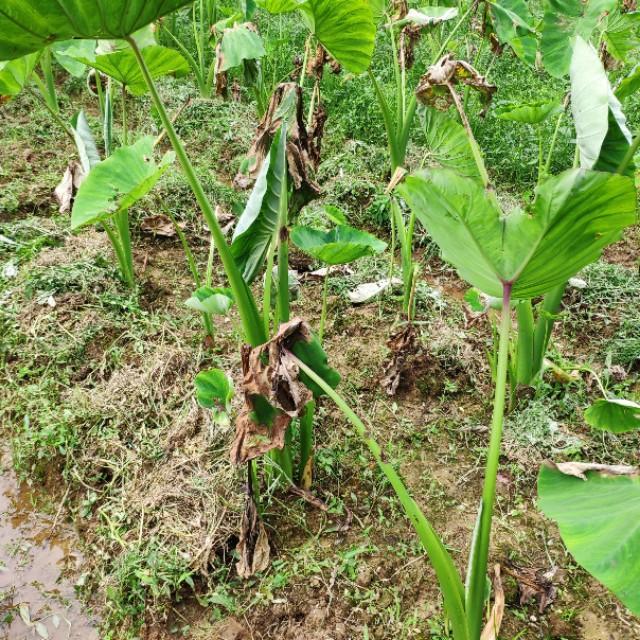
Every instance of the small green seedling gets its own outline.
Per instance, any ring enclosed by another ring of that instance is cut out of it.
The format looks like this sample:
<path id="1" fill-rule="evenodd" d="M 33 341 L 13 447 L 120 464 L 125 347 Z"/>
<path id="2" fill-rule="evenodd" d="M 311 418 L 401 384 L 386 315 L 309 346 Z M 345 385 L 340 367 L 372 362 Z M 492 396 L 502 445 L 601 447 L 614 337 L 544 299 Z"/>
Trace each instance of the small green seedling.
<path id="1" fill-rule="evenodd" d="M 200 373 L 195 377 L 196 395 L 197 401 L 201 407 L 212 411 L 214 423 L 221 426 L 228 426 L 230 422 L 231 405 L 231 401 L 234 395 L 233 383 L 226 373 L 218 369 L 212 369 Z"/>

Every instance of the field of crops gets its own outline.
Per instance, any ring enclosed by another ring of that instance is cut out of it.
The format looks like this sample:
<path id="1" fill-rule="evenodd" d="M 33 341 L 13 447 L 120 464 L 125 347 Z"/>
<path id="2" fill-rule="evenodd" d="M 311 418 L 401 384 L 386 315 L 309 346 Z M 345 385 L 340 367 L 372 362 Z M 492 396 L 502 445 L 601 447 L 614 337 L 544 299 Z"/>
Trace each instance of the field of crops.
<path id="1" fill-rule="evenodd" d="M 4 0 L 0 4 L 0 429 L 0 638 L 59 640 L 405 640 L 632 640 L 640 637 L 640 234 L 637 215 L 640 130 L 640 16 L 634 0 L 452 0 L 437 4 L 405 0 Z"/>

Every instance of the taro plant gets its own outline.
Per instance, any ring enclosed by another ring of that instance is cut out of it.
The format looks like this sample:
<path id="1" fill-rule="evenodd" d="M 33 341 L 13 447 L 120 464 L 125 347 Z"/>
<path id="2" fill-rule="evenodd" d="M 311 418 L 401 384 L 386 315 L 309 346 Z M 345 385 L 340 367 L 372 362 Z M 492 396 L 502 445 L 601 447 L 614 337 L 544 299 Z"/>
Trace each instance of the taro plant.
<path id="1" fill-rule="evenodd" d="M 291 240 L 300 249 L 325 265 L 325 270 L 320 323 L 318 335 L 321 342 L 323 341 L 327 312 L 328 285 L 331 267 L 349 264 L 363 257 L 382 253 L 386 248 L 387 244 L 372 235 L 344 224 L 341 224 L 326 232 L 322 230 L 304 226 L 295 226 L 291 231 Z"/>
<path id="2" fill-rule="evenodd" d="M 481 504 L 471 542 L 465 582 L 459 573 L 450 554 L 428 520 L 410 496 L 396 469 L 386 461 L 366 426 L 335 391 L 325 387 L 303 363 L 297 363 L 336 402 L 367 444 L 398 496 L 421 541 L 438 577 L 448 618 L 456 640 L 477 640 L 497 636 L 498 617 L 491 615 L 483 632 L 488 560 L 501 447 L 508 375 L 513 305 L 542 296 L 560 286 L 588 264 L 598 259 L 605 247 L 620 237 L 623 230 L 636 222 L 636 192 L 634 180 L 626 174 L 636 144 L 616 145 L 617 172 L 601 170 L 618 136 L 615 129 L 605 135 L 592 168 L 574 168 L 544 179 L 538 186 L 533 202 L 505 212 L 487 179 L 488 174 L 474 139 L 470 139 L 464 157 L 473 157 L 478 165 L 476 176 L 463 175 L 446 166 L 430 168 L 408 177 L 398 190 L 441 249 L 443 257 L 454 266 L 462 278 L 488 296 L 501 298 L 499 340 L 493 409 Z M 638 612 L 638 566 L 633 544 L 636 528 L 629 533 L 629 516 L 637 503 L 639 487 L 636 471 L 608 468 L 604 476 L 590 466 L 580 468 L 587 482 L 545 467 L 540 475 L 541 509 L 559 521 L 563 536 L 579 561 L 619 595 L 628 606 Z M 576 41 L 577 54 L 581 53 L 580 43 Z"/>

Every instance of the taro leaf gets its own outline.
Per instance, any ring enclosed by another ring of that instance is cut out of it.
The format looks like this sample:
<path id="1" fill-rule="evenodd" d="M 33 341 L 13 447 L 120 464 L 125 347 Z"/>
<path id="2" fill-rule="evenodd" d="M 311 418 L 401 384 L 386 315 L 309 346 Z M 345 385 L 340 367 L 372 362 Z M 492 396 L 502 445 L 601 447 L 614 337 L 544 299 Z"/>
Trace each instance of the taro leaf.
<path id="1" fill-rule="evenodd" d="M 543 122 L 552 116 L 557 114 L 562 110 L 562 106 L 556 101 L 538 101 L 540 102 L 520 103 L 511 103 L 498 106 L 494 110 L 495 115 L 500 119 L 529 124 L 538 124 Z"/>
<path id="2" fill-rule="evenodd" d="M 74 77 L 79 78 L 83 77 L 86 71 L 86 64 L 78 60 L 79 58 L 90 59 L 94 59 L 97 43 L 95 40 L 68 40 L 55 43 L 51 48 L 53 54 L 59 64 Z"/>
<path id="3" fill-rule="evenodd" d="M 371 62 L 374 48 L 376 29 L 373 19 L 372 10 L 367 0 L 307 0 L 301 7 L 311 31 L 328 52 L 347 70 L 354 73 L 361 73 L 367 70 Z"/>
<path id="4" fill-rule="evenodd" d="M 103 55 L 98 56 L 94 59 L 84 58 L 78 58 L 81 62 L 100 71 L 123 85 L 134 95 L 142 95 L 147 91 L 147 86 L 133 49 L 128 48 Z M 178 52 L 172 49 L 158 45 L 152 45 L 142 49 L 142 53 L 153 79 L 166 75 L 174 74 L 179 76 L 189 73 L 189 66 L 185 58 Z"/>
<path id="5" fill-rule="evenodd" d="M 306 404 L 312 400 L 314 394 L 321 395 L 321 391 L 301 374 L 292 353 L 311 368 L 331 386 L 336 386 L 339 381 L 339 374 L 328 366 L 326 355 L 307 323 L 299 319 L 294 319 L 280 327 L 276 336 L 266 344 L 254 349 L 247 347 L 242 352 L 244 405 L 236 423 L 236 435 L 231 451 L 231 459 L 234 464 L 241 464 L 277 448 L 283 449 L 287 429 L 293 418 L 301 416 L 306 410 Z"/>
<path id="6" fill-rule="evenodd" d="M 328 219 L 334 223 L 340 225 L 347 225 L 347 217 L 344 211 L 335 206 L 331 205 L 325 205 L 323 212 Z"/>
<path id="7" fill-rule="evenodd" d="M 80 110 L 74 117 L 71 122 L 77 149 L 84 172 L 88 175 L 93 167 L 97 165 L 101 160 L 99 152 L 92 133 L 89 127 L 84 111 Z"/>
<path id="8" fill-rule="evenodd" d="M 418 27 L 432 27 L 455 18 L 458 16 L 458 9 L 454 7 L 428 6 L 418 9 L 410 9 L 405 17 L 396 23 L 396 27 L 406 24 L 411 24 Z"/>
<path id="9" fill-rule="evenodd" d="M 573 169 L 548 179 L 538 188 L 536 200 L 527 212 L 517 209 L 505 216 L 479 183 L 460 176 L 449 170 L 431 170 L 407 178 L 399 190 L 441 249 L 445 259 L 451 262 L 467 282 L 491 296 L 501 296 L 504 282 L 512 282 L 514 299 L 527 299 L 540 295 L 565 282 L 586 265 L 598 259 L 604 247 L 619 238 L 623 229 L 636 221 L 634 181 L 624 176 Z"/>
<path id="10" fill-rule="evenodd" d="M 185 302 L 185 306 L 193 310 L 203 313 L 215 315 L 226 315 L 233 305 L 233 299 L 231 290 L 224 288 L 212 288 L 208 286 L 204 286 L 197 289 L 189 299 Z"/>
<path id="11" fill-rule="evenodd" d="M 452 93 L 455 85 L 461 84 L 472 88 L 479 92 L 483 102 L 488 103 L 497 89 L 495 85 L 489 84 L 486 80 L 475 68 L 465 61 L 455 59 L 452 54 L 446 54 L 436 64 L 432 65 L 422 77 L 415 93 L 422 104 L 430 106 L 442 111 L 447 109 L 455 102 Z"/>
<path id="12" fill-rule="evenodd" d="M 614 433 L 623 433 L 636 430 L 640 430 L 640 404 L 624 399 L 608 398 L 598 400 L 590 407 L 585 412 L 584 416 L 588 424 L 594 428 L 608 431 Z"/>
<path id="13" fill-rule="evenodd" d="M 306 0 L 257 0 L 257 5 L 273 14 L 290 13 L 296 11 Z"/>
<path id="14" fill-rule="evenodd" d="M 217 49 L 216 74 L 223 73 L 242 64 L 246 60 L 254 60 L 263 57 L 266 53 L 262 39 L 255 28 L 250 22 L 246 24 L 237 24 L 231 28 L 224 30 L 222 37 Z"/>
<path id="15" fill-rule="evenodd" d="M 631 135 L 626 125 L 626 121 L 619 102 L 612 92 L 606 72 L 594 48 L 580 37 L 576 37 L 570 71 L 571 81 L 572 108 L 580 153 L 581 166 L 588 169 L 593 168 L 598 161 L 600 168 L 615 169 L 625 156 L 631 142 Z M 608 145 L 602 148 L 609 131 Z M 605 155 L 599 162 L 601 151 Z M 610 115 L 614 119 L 610 123 Z"/>
<path id="16" fill-rule="evenodd" d="M 626 475 L 615 475 L 586 471 L 584 480 L 564 474 L 556 466 L 543 466 L 538 479 L 539 507 L 544 514 L 558 523 L 562 539 L 577 562 L 608 588 L 636 615 L 640 614 L 640 554 L 636 553 L 640 545 L 640 477 L 637 472 Z"/>
<path id="17" fill-rule="evenodd" d="M 588 41 L 602 14 L 615 8 L 618 0 L 588 0 L 584 2 L 580 0 L 545 0 L 544 5 L 544 16 L 542 26 L 541 50 L 545 68 L 552 76 L 560 78 L 566 75 L 569 70 L 573 52 L 574 38 L 577 35 Z"/>
<path id="18" fill-rule="evenodd" d="M 257 276 L 266 258 L 277 228 L 282 199 L 286 196 L 287 183 L 286 128 L 282 127 L 273 140 L 269 154 L 265 159 L 244 211 L 239 220 L 234 233 L 231 251 L 247 283 L 251 283 Z"/>
<path id="19" fill-rule="evenodd" d="M 533 18 L 525 0 L 500 0 L 499 2 L 493 1 L 488 3 L 490 13 L 497 37 L 500 44 L 507 44 L 513 49 L 517 56 L 529 64 L 534 65 L 537 51 L 537 42 L 534 27 L 532 23 Z"/>
<path id="20" fill-rule="evenodd" d="M 172 153 L 167 153 L 158 165 L 153 159 L 154 137 L 145 137 L 132 146 L 123 147 L 117 150 L 108 158 L 94 167 L 84 181 L 76 197 L 72 213 L 71 225 L 74 230 L 103 220 L 129 208 L 150 192 L 162 175 L 169 169 L 174 157 Z"/>
<path id="21" fill-rule="evenodd" d="M 635 11 L 633 12 L 621 13 L 618 8 L 617 10 L 608 15 L 606 28 L 603 33 L 603 37 L 607 50 L 612 57 L 622 62 L 626 62 L 629 54 L 640 47 L 640 39 L 638 36 L 638 28 L 640 25 L 640 13 Z"/>
<path id="22" fill-rule="evenodd" d="M 35 53 L 17 59 L 6 62 L 0 61 L 0 104 L 19 94 L 27 84 L 40 57 L 40 53 Z"/>
<path id="23" fill-rule="evenodd" d="M 198 402 L 201 407 L 214 410 L 217 418 L 221 413 L 228 414 L 231 409 L 231 403 L 234 393 L 233 385 L 226 373 L 218 369 L 213 369 L 201 372 L 195 377 L 196 397 Z"/>
<path id="24" fill-rule="evenodd" d="M 462 176 L 480 180 L 477 164 L 474 158 L 467 134 L 462 125 L 435 109 L 426 107 L 424 111 L 423 123 L 428 153 L 426 160 L 427 166 L 435 166 L 454 170 Z"/>
<path id="25" fill-rule="evenodd" d="M 383 18 L 388 4 L 387 0 L 368 0 L 372 13 L 374 21 L 377 25 Z"/>
<path id="26" fill-rule="evenodd" d="M 39 50 L 56 41 L 65 41 L 73 38 L 82 39 L 122 39 L 137 31 L 143 27 L 183 6 L 190 4 L 190 0 L 89 0 L 3 0 L 0 9 L 0 60 L 14 59 Z"/>
<path id="27" fill-rule="evenodd" d="M 350 263 L 365 256 L 378 254 L 385 250 L 387 244 L 370 234 L 345 225 L 340 225 L 327 232 L 303 226 L 296 226 L 291 231 L 291 240 L 298 248 L 324 263 L 331 265 L 338 265 Z"/>
<path id="28" fill-rule="evenodd" d="M 640 88 L 640 65 L 636 65 L 632 70 L 620 83 L 615 91 L 615 96 L 621 100 L 630 96 Z"/>

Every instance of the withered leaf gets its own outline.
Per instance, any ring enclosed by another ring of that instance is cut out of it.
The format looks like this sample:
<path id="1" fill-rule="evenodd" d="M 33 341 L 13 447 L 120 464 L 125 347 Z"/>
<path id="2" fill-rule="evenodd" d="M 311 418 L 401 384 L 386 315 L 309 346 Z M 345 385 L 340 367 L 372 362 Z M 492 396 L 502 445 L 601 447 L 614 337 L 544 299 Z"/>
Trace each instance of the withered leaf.
<path id="1" fill-rule="evenodd" d="M 59 205 L 59 213 L 67 213 L 71 211 L 71 206 L 74 198 L 86 175 L 82 166 L 78 161 L 71 161 L 66 168 L 63 178 L 54 191 L 54 195 Z"/>
<path id="2" fill-rule="evenodd" d="M 390 351 L 388 359 L 383 368 L 383 376 L 381 384 L 387 395 L 392 396 L 396 394 L 404 375 L 412 368 L 412 364 L 415 357 L 420 351 L 417 335 L 414 325 L 410 323 L 403 328 L 390 336 L 387 345 Z"/>
<path id="3" fill-rule="evenodd" d="M 447 110 L 454 102 L 453 92 L 455 86 L 460 84 L 468 86 L 480 92 L 482 100 L 487 104 L 497 90 L 496 86 L 489 83 L 475 68 L 465 61 L 455 59 L 452 54 L 446 54 L 437 63 L 430 67 L 422 78 L 416 90 L 417 97 L 424 104 L 440 110 Z"/>
<path id="4" fill-rule="evenodd" d="M 318 105 L 312 127 L 307 131 L 304 119 L 304 109 L 302 88 L 296 82 L 281 83 L 273 93 L 267 111 L 257 128 L 253 143 L 248 155 L 247 175 L 241 172 L 235 176 L 234 185 L 239 188 L 248 188 L 258 176 L 277 131 L 287 122 L 287 160 L 289 172 L 294 185 L 294 196 L 291 207 L 294 213 L 322 192 L 320 187 L 312 177 L 319 165 L 321 143 L 326 115 L 322 106 Z"/>
<path id="5" fill-rule="evenodd" d="M 243 517 L 239 541 L 236 549 L 240 558 L 236 565 L 237 572 L 240 577 L 246 579 L 266 569 L 269 565 L 270 551 L 268 537 L 263 523 L 260 517 L 252 495 L 247 495 L 245 510 Z"/>
<path id="6" fill-rule="evenodd" d="M 505 596 L 501 578 L 501 572 L 500 565 L 496 564 L 494 568 L 493 582 L 494 602 L 491 613 L 481 635 L 481 640 L 498 640 L 499 634 L 505 610 Z"/>
<path id="7" fill-rule="evenodd" d="M 260 456 L 274 449 L 284 447 L 286 430 L 294 417 L 300 417 L 313 397 L 312 393 L 299 379 L 299 368 L 292 354 L 293 346 L 300 341 L 309 342 L 313 339 L 310 326 L 299 318 L 283 325 L 272 340 L 254 349 L 245 346 L 242 353 L 244 406 L 236 422 L 236 434 L 231 451 L 231 461 L 236 464 L 241 464 Z"/>
<path id="8" fill-rule="evenodd" d="M 583 480 L 587 479 L 586 473 L 590 471 L 598 472 L 607 475 L 636 475 L 640 474 L 640 469 L 632 466 L 624 465 L 611 465 L 595 463 L 566 462 L 564 463 L 546 463 L 566 475 L 573 476 Z"/>
<path id="9" fill-rule="evenodd" d="M 558 570 L 556 566 L 547 570 L 530 568 L 523 568 L 514 565 L 510 567 L 505 567 L 504 571 L 515 579 L 518 585 L 519 597 L 519 603 L 522 607 L 531 600 L 535 598 L 538 603 L 538 609 L 541 615 L 554 600 L 556 596 L 556 589 L 553 582 Z"/>
<path id="10" fill-rule="evenodd" d="M 159 215 L 149 216 L 143 219 L 140 225 L 141 232 L 145 233 L 168 238 L 175 237 L 177 234 L 175 227 L 171 219 L 167 216 L 163 214 L 157 214 Z"/>

